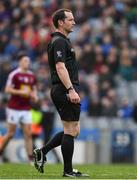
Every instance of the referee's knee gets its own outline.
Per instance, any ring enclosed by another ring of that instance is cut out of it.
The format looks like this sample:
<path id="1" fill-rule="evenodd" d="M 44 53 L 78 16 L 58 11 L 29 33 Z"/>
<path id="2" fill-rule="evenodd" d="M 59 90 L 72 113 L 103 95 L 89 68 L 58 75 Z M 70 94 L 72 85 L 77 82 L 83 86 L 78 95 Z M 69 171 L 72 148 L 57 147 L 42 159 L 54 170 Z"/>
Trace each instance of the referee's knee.
<path id="1" fill-rule="evenodd" d="M 70 132 L 67 133 L 69 134 L 75 138 L 79 135 L 80 131 L 79 129 L 76 129 Z"/>
<path id="2" fill-rule="evenodd" d="M 69 124 L 64 123 L 64 134 L 68 134 L 74 137 L 77 137 L 79 135 L 80 131 L 80 127 L 78 123 L 72 123 L 68 125 Z"/>

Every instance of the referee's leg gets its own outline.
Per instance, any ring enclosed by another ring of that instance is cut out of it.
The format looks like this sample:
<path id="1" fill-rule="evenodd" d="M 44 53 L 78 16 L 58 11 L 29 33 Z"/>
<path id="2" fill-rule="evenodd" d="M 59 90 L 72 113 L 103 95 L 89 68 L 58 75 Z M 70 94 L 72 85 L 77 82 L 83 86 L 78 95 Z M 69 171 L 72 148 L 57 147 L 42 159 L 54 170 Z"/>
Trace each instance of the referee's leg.
<path id="1" fill-rule="evenodd" d="M 64 162 L 64 171 L 65 173 L 69 173 L 73 171 L 72 162 L 73 153 L 74 149 L 74 138 L 77 137 L 80 132 L 80 122 L 78 121 L 68 121 L 62 120 L 64 129 L 64 134 L 62 139 L 61 148 L 62 153 Z"/>
<path id="2" fill-rule="evenodd" d="M 89 175 L 87 174 L 82 173 L 76 169 L 73 169 L 72 162 L 73 153 L 74 149 L 74 137 L 77 137 L 80 132 L 80 122 L 75 120 L 76 121 L 61 121 L 63 122 L 64 130 L 64 134 L 62 140 L 61 148 L 64 162 L 64 171 L 63 176 L 66 177 L 89 177 Z"/>

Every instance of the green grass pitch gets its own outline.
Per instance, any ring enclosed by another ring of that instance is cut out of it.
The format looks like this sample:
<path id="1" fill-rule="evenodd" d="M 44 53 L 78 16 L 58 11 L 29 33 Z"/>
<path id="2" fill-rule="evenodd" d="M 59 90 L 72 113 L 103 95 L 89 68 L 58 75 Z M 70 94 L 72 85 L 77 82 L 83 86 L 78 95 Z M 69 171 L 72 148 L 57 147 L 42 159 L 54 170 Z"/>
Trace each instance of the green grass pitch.
<path id="1" fill-rule="evenodd" d="M 0 179 L 38 179 L 67 179 L 69 178 L 63 178 L 62 175 L 62 166 L 63 165 L 59 164 L 54 165 L 50 164 L 45 165 L 45 172 L 42 174 L 38 173 L 33 166 L 32 166 L 25 164 L 14 164 L 6 163 L 0 165 Z M 90 177 L 86 179 L 116 179 L 137 179 L 137 165 L 128 164 L 126 165 L 122 164 L 118 165 L 119 164 L 111 165 L 99 165 L 95 164 L 97 165 L 75 165 L 74 168 L 76 168 L 80 170 L 82 172 L 87 173 L 91 176 Z M 68 179 L 72 179 L 73 178 L 71 178 Z M 81 179 L 79 178 L 78 178 L 76 179 Z"/>

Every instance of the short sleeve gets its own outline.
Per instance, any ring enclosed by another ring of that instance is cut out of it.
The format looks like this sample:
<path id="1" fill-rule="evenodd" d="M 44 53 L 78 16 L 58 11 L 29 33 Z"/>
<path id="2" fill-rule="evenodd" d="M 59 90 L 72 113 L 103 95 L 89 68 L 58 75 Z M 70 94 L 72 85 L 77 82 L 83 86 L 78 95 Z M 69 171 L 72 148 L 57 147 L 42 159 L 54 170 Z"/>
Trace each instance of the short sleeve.
<path id="1" fill-rule="evenodd" d="M 7 86 L 12 86 L 13 87 L 15 83 L 15 75 L 12 73 L 10 73 L 7 80 L 6 85 Z"/>
<path id="2" fill-rule="evenodd" d="M 56 40 L 54 44 L 54 59 L 56 63 L 59 62 L 65 62 L 66 56 L 66 43 L 64 39 L 62 38 L 60 38 Z"/>

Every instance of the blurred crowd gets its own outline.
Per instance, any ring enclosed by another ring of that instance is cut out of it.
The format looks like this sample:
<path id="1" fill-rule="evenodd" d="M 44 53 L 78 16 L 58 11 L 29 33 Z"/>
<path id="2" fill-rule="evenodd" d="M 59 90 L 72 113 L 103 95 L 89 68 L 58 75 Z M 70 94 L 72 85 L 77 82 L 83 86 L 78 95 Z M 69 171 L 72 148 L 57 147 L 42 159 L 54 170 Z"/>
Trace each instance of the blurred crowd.
<path id="1" fill-rule="evenodd" d="M 54 30 L 52 23 L 52 13 L 59 8 L 67 8 L 73 11 L 76 23 L 73 34 L 72 32 L 69 36 L 75 48 L 79 67 L 79 76 L 81 84 L 81 111 L 87 113 L 88 116 L 93 117 L 98 117 L 102 116 L 109 117 L 120 117 L 126 119 L 133 118 L 137 119 L 137 47 L 137 0 L 30 0 L 5 0 L 0 2 L 0 120 L 5 119 L 4 109 L 6 105 L 7 97 L 3 92 L 8 73 L 17 66 L 16 55 L 19 51 L 26 50 L 32 61 L 32 67 L 31 67 L 37 76 L 38 81 L 37 85 L 39 93 L 40 101 L 39 107 L 44 111 L 54 111 L 53 105 L 50 99 L 49 93 L 50 89 L 50 80 L 46 48 L 49 41 L 51 32 Z"/>

